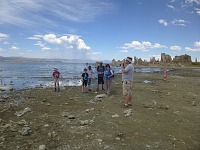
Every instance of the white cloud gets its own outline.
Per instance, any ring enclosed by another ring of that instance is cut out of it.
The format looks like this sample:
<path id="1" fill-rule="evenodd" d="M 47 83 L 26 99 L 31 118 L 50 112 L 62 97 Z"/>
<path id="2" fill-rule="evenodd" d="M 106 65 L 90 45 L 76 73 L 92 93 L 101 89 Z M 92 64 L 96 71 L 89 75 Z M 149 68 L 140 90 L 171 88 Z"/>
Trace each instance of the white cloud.
<path id="1" fill-rule="evenodd" d="M 17 26 L 25 25 L 34 26 L 39 24 L 42 25 L 55 25 L 56 23 L 52 21 L 53 20 L 48 18 L 56 18 L 56 20 L 61 21 L 61 20 L 77 22 L 86 22 L 91 21 L 98 16 L 109 13 L 115 10 L 115 5 L 112 3 L 106 0 L 99 1 L 99 0 L 64 0 L 56 1 L 58 0 L 40 0 L 42 1 L 34 0 L 1 0 L 0 19 L 0 24 L 10 24 L 19 25 Z"/>
<path id="2" fill-rule="evenodd" d="M 51 50 L 51 48 L 47 47 L 43 47 L 42 50 L 45 51 Z"/>
<path id="3" fill-rule="evenodd" d="M 82 40 L 79 36 L 75 35 L 70 35 L 62 36 L 59 38 L 55 37 L 57 36 L 53 34 L 46 34 L 48 35 L 44 35 L 43 38 L 45 41 L 53 44 L 60 45 L 65 45 L 66 49 L 68 47 L 72 48 L 72 47 L 79 50 L 90 50 L 91 48 L 85 44 L 84 40 Z"/>
<path id="4" fill-rule="evenodd" d="M 130 43 L 125 43 L 124 46 L 120 47 L 124 50 L 126 50 L 130 49 L 135 50 L 133 49 L 144 51 L 148 51 L 150 49 L 154 49 L 167 48 L 166 46 L 158 44 L 158 43 L 153 44 L 149 42 L 143 41 L 141 42 L 137 41 L 133 41 Z"/>
<path id="5" fill-rule="evenodd" d="M 33 35 L 33 37 L 29 37 L 26 39 L 34 40 L 38 40 L 42 39 L 43 35 Z"/>
<path id="6" fill-rule="evenodd" d="M 8 42 L 3 42 L 4 45 L 8 45 L 10 43 Z"/>
<path id="7" fill-rule="evenodd" d="M 9 35 L 2 33 L 0 33 L 0 41 L 9 37 Z"/>
<path id="8" fill-rule="evenodd" d="M 200 0 L 185 0 L 186 3 L 190 3 L 190 4 L 194 3 L 198 5 L 200 5 Z"/>
<path id="9" fill-rule="evenodd" d="M 9 49 L 16 51 L 20 49 L 21 48 L 15 47 L 17 46 L 13 46 Z"/>
<path id="10" fill-rule="evenodd" d="M 196 8 L 200 6 L 200 0 L 185 0 L 185 4 L 187 8 L 192 8 L 190 7 L 194 8 L 192 9 L 196 11 L 197 15 L 200 15 L 200 8 Z"/>
<path id="11" fill-rule="evenodd" d="M 176 51 L 180 51 L 182 48 L 179 46 L 171 46 L 170 49 Z"/>
<path id="12" fill-rule="evenodd" d="M 198 42 L 194 42 L 194 46 L 197 47 L 199 47 L 200 49 L 200 41 Z"/>
<path id="13" fill-rule="evenodd" d="M 186 26 L 186 22 L 187 23 L 189 22 L 181 19 L 178 19 L 180 20 L 174 19 L 172 22 L 173 25 L 182 26 Z"/>
<path id="14" fill-rule="evenodd" d="M 200 15 L 200 8 L 195 8 L 197 14 Z"/>
<path id="15" fill-rule="evenodd" d="M 101 52 L 93 52 L 90 54 L 94 55 L 98 55 L 103 53 Z"/>
<path id="16" fill-rule="evenodd" d="M 186 47 L 185 48 L 186 51 L 196 52 L 200 52 L 200 41 L 196 42 L 194 42 L 193 46 L 194 44 L 194 48 Z"/>
<path id="17" fill-rule="evenodd" d="M 200 48 L 195 48 L 185 47 L 186 52 L 187 51 L 196 52 L 200 52 Z"/>
<path id="18" fill-rule="evenodd" d="M 165 26 L 171 25 L 178 26 L 186 26 L 187 22 L 188 24 L 189 22 L 182 19 L 175 19 L 172 21 L 167 22 L 166 20 L 162 19 L 158 20 L 159 23 Z"/>
<path id="19" fill-rule="evenodd" d="M 167 21 L 163 19 L 159 19 L 158 22 L 163 25 L 166 26 L 168 26 L 168 22 Z"/>
<path id="20" fill-rule="evenodd" d="M 172 5 L 167 5 L 168 8 L 175 10 L 175 7 Z"/>
<path id="21" fill-rule="evenodd" d="M 129 51 L 126 49 L 119 51 L 121 53 L 127 53 Z"/>
<path id="22" fill-rule="evenodd" d="M 45 44 L 40 41 L 39 41 L 35 44 L 34 45 L 41 47 L 45 47 Z"/>

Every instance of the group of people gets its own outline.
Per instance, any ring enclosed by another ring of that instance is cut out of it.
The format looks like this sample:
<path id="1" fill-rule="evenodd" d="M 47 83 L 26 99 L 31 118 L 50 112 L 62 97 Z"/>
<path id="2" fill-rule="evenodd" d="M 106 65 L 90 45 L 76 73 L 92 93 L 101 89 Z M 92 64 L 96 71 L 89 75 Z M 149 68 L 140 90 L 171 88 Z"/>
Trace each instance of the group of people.
<path id="1" fill-rule="evenodd" d="M 101 86 L 102 90 L 105 90 L 103 86 L 104 86 L 104 78 L 105 80 L 106 90 L 106 94 L 109 95 L 110 93 L 112 82 L 112 80 L 114 76 L 113 70 L 111 69 L 109 64 L 106 64 L 106 66 L 103 66 L 103 62 L 100 62 L 100 64 L 97 68 L 98 83 L 97 87 L 97 91 L 99 91 L 99 87 Z M 87 84 L 88 86 L 88 91 L 91 91 L 91 83 L 93 71 L 90 65 L 88 68 L 88 70 L 85 68 L 83 73 L 81 77 L 82 83 L 82 92 L 87 92 L 86 90 Z"/>
<path id="2" fill-rule="evenodd" d="M 132 57 L 127 57 L 123 62 L 121 65 L 122 75 L 123 90 L 123 94 L 125 97 L 124 103 L 123 107 L 128 107 L 132 105 L 131 103 L 132 97 L 132 83 L 133 79 L 134 67 L 132 63 Z M 104 87 L 104 80 L 105 78 L 106 93 L 108 95 L 109 95 L 111 90 L 112 82 L 114 75 L 114 73 L 109 64 L 107 64 L 104 66 L 103 67 L 103 62 L 100 62 L 99 66 L 98 66 L 96 71 L 97 71 L 98 80 L 97 91 L 99 91 L 100 85 L 102 90 L 105 90 Z M 87 92 L 86 86 L 87 87 L 88 85 L 88 91 L 91 91 L 91 86 L 92 76 L 94 72 L 93 71 L 90 65 L 87 70 L 87 68 L 84 69 L 84 71 L 81 76 L 82 84 L 82 93 Z M 52 74 L 54 81 L 55 91 L 60 91 L 59 82 L 60 73 L 57 68 L 54 68 L 54 72 Z"/>

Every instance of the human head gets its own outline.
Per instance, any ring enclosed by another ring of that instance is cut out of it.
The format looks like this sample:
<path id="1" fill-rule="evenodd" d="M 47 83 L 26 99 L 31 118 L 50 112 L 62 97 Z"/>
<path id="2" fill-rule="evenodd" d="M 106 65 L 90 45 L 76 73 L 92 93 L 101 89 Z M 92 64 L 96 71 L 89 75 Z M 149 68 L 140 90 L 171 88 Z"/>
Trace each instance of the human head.
<path id="1" fill-rule="evenodd" d="M 105 67 L 108 68 L 106 67 L 110 68 L 110 65 L 108 64 L 107 63 Z"/>
<path id="2" fill-rule="evenodd" d="M 89 66 L 88 69 L 91 70 L 91 66 Z"/>
<path id="3" fill-rule="evenodd" d="M 100 66 L 104 65 L 103 64 L 102 60 L 101 62 L 100 60 Z"/>
<path id="4" fill-rule="evenodd" d="M 132 63 L 132 57 L 127 57 L 126 60 L 127 61 L 125 62 Z"/>
<path id="5" fill-rule="evenodd" d="M 55 66 L 54 69 L 54 71 L 57 71 L 58 70 Z"/>
<path id="6" fill-rule="evenodd" d="M 88 69 L 84 68 L 84 72 L 87 72 L 87 70 Z"/>

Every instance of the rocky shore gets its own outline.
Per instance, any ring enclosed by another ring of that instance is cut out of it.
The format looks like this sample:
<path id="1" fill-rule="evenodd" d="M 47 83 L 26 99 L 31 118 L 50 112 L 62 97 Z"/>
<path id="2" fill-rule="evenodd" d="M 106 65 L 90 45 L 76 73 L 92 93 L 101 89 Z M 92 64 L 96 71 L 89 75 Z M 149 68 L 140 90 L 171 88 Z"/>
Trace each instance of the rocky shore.
<path id="1" fill-rule="evenodd" d="M 163 80 L 163 73 L 135 73 L 133 102 L 133 106 L 126 108 L 121 108 L 124 98 L 122 94 L 121 73 L 114 76 L 112 91 L 110 95 L 106 96 L 104 91 L 95 92 L 94 88 L 92 92 L 84 93 L 81 92 L 81 87 L 62 87 L 61 92 L 53 92 L 53 89 L 47 88 L 36 88 L 31 90 L 11 91 L 5 95 L 1 93 L 0 102 L 0 150 L 45 150 L 43 149 L 51 150 L 107 150 L 131 150 L 133 149 L 144 150 L 148 149 L 153 150 L 157 149 L 176 150 L 200 150 L 200 96 L 199 92 L 200 86 L 200 68 L 175 68 L 169 72 L 168 80 Z"/>

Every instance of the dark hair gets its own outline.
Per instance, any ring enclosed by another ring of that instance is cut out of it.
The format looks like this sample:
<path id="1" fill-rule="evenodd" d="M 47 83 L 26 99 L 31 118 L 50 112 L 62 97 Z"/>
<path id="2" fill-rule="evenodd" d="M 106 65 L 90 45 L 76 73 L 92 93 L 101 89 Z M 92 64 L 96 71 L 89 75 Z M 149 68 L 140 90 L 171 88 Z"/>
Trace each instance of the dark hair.
<path id="1" fill-rule="evenodd" d="M 110 69 L 110 65 L 108 64 L 107 63 L 105 67 L 109 67 Z"/>
<path id="2" fill-rule="evenodd" d="M 91 69 L 91 66 L 88 66 L 88 69 Z"/>
<path id="3" fill-rule="evenodd" d="M 86 67 L 85 69 L 84 67 L 84 71 L 87 71 Z"/>

